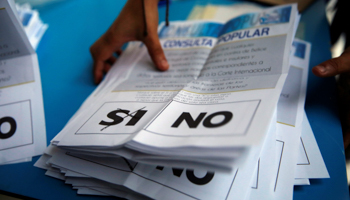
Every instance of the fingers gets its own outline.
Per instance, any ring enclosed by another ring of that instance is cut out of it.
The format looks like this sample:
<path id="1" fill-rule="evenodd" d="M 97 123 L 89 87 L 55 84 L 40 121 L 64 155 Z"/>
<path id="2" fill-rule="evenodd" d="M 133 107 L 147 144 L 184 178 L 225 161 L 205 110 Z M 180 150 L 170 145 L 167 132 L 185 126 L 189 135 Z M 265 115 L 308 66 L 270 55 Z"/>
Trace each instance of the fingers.
<path id="1" fill-rule="evenodd" d="M 98 60 L 95 62 L 94 63 L 93 69 L 94 79 L 95 84 L 97 84 L 101 82 L 103 78 L 103 75 L 107 73 L 110 69 L 113 64 L 116 60 L 117 59 L 112 56 L 106 61 L 100 61 Z"/>
<path id="2" fill-rule="evenodd" d="M 150 34 L 149 36 L 144 42 L 148 50 L 149 54 L 157 69 L 161 70 L 162 71 L 168 70 L 169 66 L 168 62 L 167 61 L 163 50 L 160 43 L 157 35 L 152 37 L 155 37 L 153 38 L 152 39 Z"/>
<path id="3" fill-rule="evenodd" d="M 113 64 L 116 60 L 116 59 L 113 55 L 108 58 L 108 59 L 104 61 L 105 60 L 94 59 L 93 69 L 94 79 L 95 84 L 97 84 L 101 82 L 103 78 L 103 75 L 107 73 L 110 69 Z"/>
<path id="4" fill-rule="evenodd" d="M 343 73 L 350 72 L 350 48 L 347 48 L 340 57 L 334 58 L 326 61 L 313 68 L 312 71 L 316 76 L 323 77 L 327 77 L 334 76 L 338 74 Z"/>
<path id="5" fill-rule="evenodd" d="M 97 84 L 101 82 L 103 77 L 104 62 L 102 61 L 98 61 L 98 60 L 94 62 L 93 68 L 94 80 L 95 84 Z"/>
<path id="6" fill-rule="evenodd" d="M 158 27 L 158 1 L 156 0 L 152 0 L 154 1 L 148 1 L 145 5 L 145 12 L 147 24 L 147 29 L 148 35 L 144 37 L 140 38 L 146 46 L 148 50 L 150 56 L 157 69 L 164 71 L 168 69 L 169 65 L 167 61 L 159 39 L 157 31 Z"/>
<path id="7" fill-rule="evenodd" d="M 169 66 L 160 43 L 157 32 L 158 24 L 158 0 L 149 0 L 145 1 L 144 8 L 141 0 L 129 0 L 126 4 L 118 17 L 104 35 L 91 46 L 90 51 L 94 61 L 94 66 L 93 70 L 95 83 L 99 83 L 102 79 L 104 74 L 108 71 L 115 59 L 113 61 L 113 54 L 118 53 L 123 44 L 127 42 L 136 40 L 144 42 L 147 48 L 151 58 L 157 68 L 162 71 L 168 70 Z M 147 30 L 148 34 L 144 36 L 145 27 Z M 145 19 L 148 23 L 144 23 Z"/>
<path id="8" fill-rule="evenodd" d="M 120 49 L 114 52 L 118 55 L 116 56 L 120 56 L 121 55 L 123 51 Z"/>
<path id="9" fill-rule="evenodd" d="M 117 59 L 113 56 L 109 57 L 105 62 L 107 65 L 108 63 L 110 67 L 111 66 L 115 63 Z"/>
<path id="10" fill-rule="evenodd" d="M 104 74 L 107 73 L 111 66 L 116 60 L 116 59 L 113 55 L 116 49 L 119 51 L 120 47 L 117 45 L 117 49 L 116 47 L 116 46 L 112 45 L 110 37 L 108 32 L 105 34 L 94 43 L 90 48 L 90 52 L 93 58 L 93 68 L 94 80 L 95 84 L 96 84 L 100 83 L 102 79 Z"/>

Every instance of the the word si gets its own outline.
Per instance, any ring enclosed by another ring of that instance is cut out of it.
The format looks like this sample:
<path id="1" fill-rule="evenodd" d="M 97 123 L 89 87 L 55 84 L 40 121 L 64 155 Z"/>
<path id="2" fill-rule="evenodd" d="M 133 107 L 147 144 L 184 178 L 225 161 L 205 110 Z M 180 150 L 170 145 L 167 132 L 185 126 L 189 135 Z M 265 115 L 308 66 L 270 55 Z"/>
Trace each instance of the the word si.
<path id="1" fill-rule="evenodd" d="M 131 113 L 129 110 L 121 109 L 119 109 L 112 111 L 107 114 L 107 117 L 113 120 L 113 121 L 110 122 L 102 120 L 98 123 L 101 125 L 103 125 L 107 127 L 109 126 L 116 125 L 122 122 L 123 122 L 124 119 L 130 117 L 130 120 L 124 125 L 127 126 L 133 126 L 144 116 L 147 111 L 148 110 L 143 110 L 143 108 L 142 108 Z M 125 115 L 124 117 L 117 115 L 121 113 Z"/>

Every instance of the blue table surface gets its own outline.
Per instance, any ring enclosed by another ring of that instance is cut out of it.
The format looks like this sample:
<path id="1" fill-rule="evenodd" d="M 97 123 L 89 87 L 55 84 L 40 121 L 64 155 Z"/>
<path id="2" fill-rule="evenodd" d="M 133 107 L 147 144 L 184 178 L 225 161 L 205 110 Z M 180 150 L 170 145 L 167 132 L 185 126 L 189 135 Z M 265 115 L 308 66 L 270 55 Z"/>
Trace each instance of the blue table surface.
<path id="1" fill-rule="evenodd" d="M 37 51 L 40 67 L 42 82 L 48 144 L 53 137 L 60 131 L 69 119 L 77 110 L 81 104 L 96 87 L 93 82 L 92 71 L 92 59 L 89 52 L 89 47 L 107 30 L 122 8 L 126 0 L 105 0 L 101 1 L 93 0 L 58 0 L 37 8 L 43 21 L 50 25 L 42 40 Z M 340 122 L 337 113 L 336 90 L 334 78 L 321 79 L 313 75 L 310 68 L 305 109 L 330 175 L 331 179 L 324 179 L 310 180 L 311 186 L 295 186 L 294 199 L 349 199 L 349 194 L 346 175 L 344 153 Z M 37 155 L 32 162 L 0 166 L 0 190 L 39 199 L 115 199 L 109 197 L 77 196 L 76 191 L 62 181 L 44 175 L 45 171 L 32 166 L 39 157 Z M 312 43 L 310 66 L 316 65 L 330 58 L 330 39 L 324 10 L 325 6 L 323 1 L 317 1 L 303 12 L 299 33 L 305 40 Z M 193 7 L 197 3 L 204 3 L 200 1 L 186 0 L 188 1 L 172 1 L 170 8 L 170 20 L 185 20 Z M 165 7 L 160 7 L 160 20 L 165 19 Z M 229 4 L 233 1 L 212 1 L 211 3 Z"/>

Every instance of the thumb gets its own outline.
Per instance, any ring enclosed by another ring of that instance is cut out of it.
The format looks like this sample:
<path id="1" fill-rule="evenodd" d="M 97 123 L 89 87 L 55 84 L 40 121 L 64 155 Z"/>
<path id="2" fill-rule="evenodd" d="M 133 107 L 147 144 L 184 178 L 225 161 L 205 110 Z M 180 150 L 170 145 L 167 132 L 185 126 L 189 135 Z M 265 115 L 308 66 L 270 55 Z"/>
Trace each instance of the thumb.
<path id="1" fill-rule="evenodd" d="M 324 62 L 316 66 L 312 69 L 312 71 L 316 76 L 321 77 L 328 77 L 343 73 L 350 72 L 350 48 L 347 48 L 342 54 L 342 55 L 336 58 L 331 59 Z"/>
<path id="2" fill-rule="evenodd" d="M 148 50 L 150 56 L 153 62 L 159 70 L 164 71 L 168 69 L 169 67 L 169 65 L 165 56 L 164 52 L 162 48 L 157 34 L 153 35 L 153 36 L 149 34 L 145 40 L 144 39 L 144 44 L 145 44 Z"/>

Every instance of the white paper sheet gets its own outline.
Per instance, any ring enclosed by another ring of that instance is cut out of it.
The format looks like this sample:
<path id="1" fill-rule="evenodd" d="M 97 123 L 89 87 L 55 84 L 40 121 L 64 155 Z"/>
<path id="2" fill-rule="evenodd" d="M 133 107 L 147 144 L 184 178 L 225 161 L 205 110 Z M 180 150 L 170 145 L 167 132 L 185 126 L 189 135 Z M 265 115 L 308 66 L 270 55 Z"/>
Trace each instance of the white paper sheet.
<path id="1" fill-rule="evenodd" d="M 214 161 L 223 162 L 228 153 L 223 151 L 221 158 L 214 153 L 210 154 L 209 149 L 198 149 L 186 147 L 173 153 L 174 157 L 169 156 L 169 152 L 159 151 L 158 157 L 151 154 L 139 153 L 113 146 L 115 141 L 107 141 L 110 148 L 99 146 L 84 146 L 88 140 L 77 141 L 77 146 L 64 146 L 65 150 L 52 146 L 46 150 L 47 156 L 37 165 L 48 164 L 45 169 L 58 168 L 60 173 L 64 173 L 64 179 L 82 193 L 97 195 L 92 189 L 107 195 L 122 196 L 119 190 L 131 190 L 155 199 L 292 199 L 293 185 L 307 185 L 310 181 L 306 178 L 296 179 L 291 171 L 298 170 L 296 165 L 298 154 L 297 148 L 299 144 L 305 97 L 307 71 L 310 48 L 309 44 L 297 40 L 291 52 L 292 58 L 290 71 L 278 103 L 278 123 L 270 124 L 270 128 L 277 126 L 277 141 L 274 134 L 267 133 L 260 144 L 250 149 L 249 153 L 243 154 L 246 158 L 245 164 L 238 168 L 233 166 L 230 173 L 197 168 L 180 168 L 176 164 L 181 162 L 193 166 L 187 163 L 191 158 L 193 163 L 204 158 L 197 155 L 201 150 L 211 156 L 212 161 L 203 163 L 207 165 Z M 237 96 L 224 94 L 222 96 L 207 94 L 206 98 L 201 98 L 201 93 L 195 94 L 190 90 L 201 90 L 195 87 L 198 83 L 203 84 L 201 88 L 211 88 L 220 81 L 205 82 L 200 79 L 185 84 L 184 89 L 177 93 L 178 89 L 167 91 L 153 90 L 147 92 L 146 87 L 156 87 L 157 83 L 161 87 L 181 88 L 184 79 L 170 82 L 169 74 L 180 77 L 185 75 L 206 74 L 205 70 L 194 70 L 190 73 L 184 73 L 180 71 L 161 74 L 153 73 L 151 66 L 146 72 L 141 69 L 144 63 L 150 62 L 149 57 L 145 56 L 146 51 L 136 43 L 132 43 L 125 53 L 140 60 L 138 67 L 131 71 L 124 67 L 132 62 L 125 57 L 118 61 L 121 68 L 114 69 L 108 74 L 106 79 L 82 106 L 75 116 L 69 122 L 73 124 L 80 121 L 79 116 L 85 113 L 84 109 L 94 105 L 97 109 L 92 117 L 87 118 L 85 122 L 105 123 L 104 127 L 92 129 L 84 125 L 80 126 L 77 132 L 80 136 L 84 134 L 90 137 L 103 128 L 105 138 L 112 138 L 121 129 L 114 129 L 113 125 L 107 125 L 115 120 L 114 116 L 124 113 L 126 117 L 116 124 L 125 126 L 129 124 L 144 123 L 147 129 L 156 132 L 158 127 L 164 126 L 163 130 L 168 129 L 166 118 L 171 117 L 171 113 L 177 113 L 184 118 L 178 122 L 174 119 L 172 125 L 184 130 L 178 134 L 186 135 L 188 127 L 195 126 L 202 130 L 193 133 L 209 136 L 213 133 L 206 130 L 204 122 L 209 113 L 215 113 L 210 104 L 205 106 L 206 113 L 191 108 L 200 105 L 207 100 L 218 108 L 225 109 L 233 104 L 227 100 Z M 203 53 L 207 51 L 188 51 L 184 54 L 180 54 L 174 50 L 168 53 L 174 55 L 173 60 L 169 59 L 170 63 L 175 65 L 187 62 L 179 61 L 179 57 L 190 58 L 192 52 Z M 144 114 L 149 112 L 150 107 L 156 108 L 162 112 L 154 111 L 157 115 L 150 123 L 142 121 Z M 54 140 L 52 144 L 60 144 L 69 134 L 71 127 L 67 126 Z M 251 107 L 250 101 L 248 107 L 241 103 L 232 109 L 240 109 L 249 115 Z M 168 80 L 153 81 L 142 79 L 148 76 L 163 76 Z M 124 109 L 113 109 L 117 112 L 104 118 L 103 113 L 118 105 Z M 221 113 L 221 118 L 214 121 L 209 120 L 212 125 L 216 123 L 223 123 L 228 115 Z M 128 144 L 137 150 L 146 149 L 151 151 L 155 150 L 144 146 L 138 147 Z M 123 102 L 106 101 L 111 97 L 120 98 Z M 137 158 L 132 161 L 115 156 L 119 154 L 131 158 Z M 128 98 L 134 98 L 139 100 L 128 106 Z M 143 85 L 144 89 L 142 93 L 132 90 Z M 135 132 L 135 126 L 125 130 L 129 134 Z M 189 115 L 195 121 L 203 116 L 199 123 L 191 122 Z M 170 135 L 178 132 L 170 130 L 165 132 Z M 190 114 L 184 114 L 181 110 L 188 109 Z M 180 154 L 187 154 L 188 158 L 180 158 Z M 156 125 L 152 124 L 158 117 L 160 121 Z M 242 127 L 246 121 L 243 116 L 241 123 Z M 233 131 L 238 134 L 243 131 L 238 129 Z M 127 136 L 122 139 L 127 141 L 131 138 Z M 154 160 L 159 165 L 150 165 Z M 128 79 L 135 81 L 129 85 Z M 149 164 L 143 164 L 135 160 L 142 161 Z M 141 106 L 147 102 L 146 108 Z M 219 100 L 220 104 L 212 103 Z M 104 104 L 95 103 L 104 101 Z M 225 136 L 224 131 L 219 132 Z M 103 96 L 104 92 L 109 95 Z M 117 77 L 114 81 L 113 76 Z"/>
<path id="2" fill-rule="evenodd" d="M 209 168 L 214 166 L 230 168 L 234 164 L 243 163 L 243 155 L 253 146 L 259 145 L 265 138 L 272 115 L 289 68 L 289 50 L 298 19 L 295 5 L 271 8 L 260 14 L 249 14 L 233 19 L 225 24 L 214 22 L 174 22 L 168 27 L 160 27 L 160 39 L 171 67 L 167 72 L 157 72 L 151 64 L 151 60 L 144 46 L 134 47 L 133 60 L 127 59 L 115 65 L 120 69 L 113 71 L 119 73 L 118 80 L 108 76 L 103 84 L 104 88 L 98 88 L 97 96 L 91 97 L 95 101 L 86 109 L 80 109 L 59 135 L 52 140 L 52 144 L 71 150 L 90 152 L 97 149 L 100 154 L 118 154 L 133 160 L 150 163 L 167 164 L 170 156 L 180 167 L 187 167 L 190 160 L 194 161 L 191 166 L 195 165 Z M 237 27 L 233 24 L 246 16 L 262 18 L 258 23 L 244 23 Z M 280 13 L 281 17 L 276 21 L 269 21 L 268 16 L 274 13 Z M 88 106 L 91 100 L 87 100 L 82 107 Z M 217 162 L 216 158 L 220 158 L 222 162 Z M 204 162 L 203 157 L 207 158 Z"/>
<path id="3" fill-rule="evenodd" d="M 276 175 L 274 190 L 276 199 L 293 199 L 294 174 L 296 166 L 298 154 L 299 140 L 301 134 L 304 109 L 304 103 L 305 101 L 309 59 L 311 45 L 305 41 L 296 40 L 292 43 L 294 48 L 291 53 L 295 56 L 291 60 L 291 71 L 290 75 L 293 75 L 299 78 L 294 78 L 290 81 L 291 85 L 286 85 L 282 91 L 278 106 L 278 116 L 276 145 L 277 149 L 276 153 L 278 169 Z"/>
<path id="4" fill-rule="evenodd" d="M 294 185 L 310 185 L 310 183 L 309 179 L 303 178 L 299 178 L 301 179 L 297 178 L 295 179 L 294 180 Z"/>
<path id="5" fill-rule="evenodd" d="M 316 141 L 310 125 L 305 112 L 304 112 L 302 127 L 302 131 L 300 139 L 299 152 L 298 160 L 295 173 L 295 178 L 305 178 L 309 179 L 324 178 L 330 178 L 329 174 L 326 167 Z"/>
<path id="6" fill-rule="evenodd" d="M 46 31 L 48 27 L 48 25 L 43 23 L 40 18 L 39 15 L 38 11 L 32 9 L 29 3 L 27 3 L 20 5 L 21 4 L 16 4 L 16 8 L 19 20 L 23 26 L 27 36 L 31 44 L 34 49 L 37 49 L 39 43 L 42 37 Z"/>
<path id="7" fill-rule="evenodd" d="M 0 4 L 0 98 L 0 163 L 5 163 L 12 162 L 16 160 L 23 159 L 42 154 L 46 146 L 46 135 L 42 96 L 41 83 L 38 64 L 37 57 L 26 36 L 21 24 L 20 25 L 12 5 L 13 1 L 1 1 Z"/>

